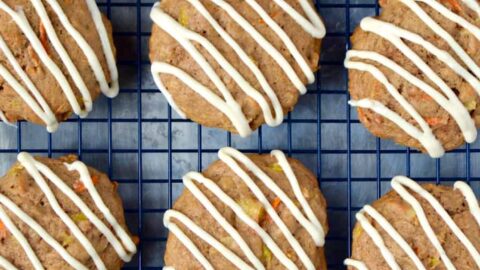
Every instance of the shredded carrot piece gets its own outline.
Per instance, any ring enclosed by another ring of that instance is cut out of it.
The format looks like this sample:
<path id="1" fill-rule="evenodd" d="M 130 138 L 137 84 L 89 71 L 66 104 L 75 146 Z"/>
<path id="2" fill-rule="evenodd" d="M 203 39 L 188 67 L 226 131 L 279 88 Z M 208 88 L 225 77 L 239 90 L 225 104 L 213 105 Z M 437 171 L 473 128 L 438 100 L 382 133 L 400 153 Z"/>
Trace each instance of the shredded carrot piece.
<path id="1" fill-rule="evenodd" d="M 273 207 L 275 211 L 278 211 L 279 206 L 281 205 L 281 201 L 280 198 L 276 197 L 273 201 L 272 203 L 272 207 Z M 264 223 L 271 223 L 269 222 L 273 221 L 269 214 L 265 215 Z"/>
<path id="2" fill-rule="evenodd" d="M 0 238 L 2 238 L 2 239 L 7 237 L 7 229 L 4 224 L 4 223 L 0 221 Z"/>
<path id="3" fill-rule="evenodd" d="M 461 6 L 457 0 L 447 0 L 448 2 L 456 12 L 462 11 L 462 7 Z"/>
<path id="4" fill-rule="evenodd" d="M 49 50 L 48 42 L 48 38 L 45 27 L 44 26 L 41 22 L 40 24 L 39 30 L 40 34 L 40 40 L 42 45 L 46 51 L 48 55 L 50 55 Z"/>
<path id="5" fill-rule="evenodd" d="M 280 198 L 276 197 L 272 203 L 272 207 L 276 210 L 277 210 L 281 203 L 281 202 Z"/>
<path id="6" fill-rule="evenodd" d="M 79 179 L 74 182 L 73 187 L 76 193 L 81 193 L 87 190 L 83 182 Z M 94 175 L 91 178 L 94 185 L 98 184 L 99 180 L 98 176 Z"/>
<path id="7" fill-rule="evenodd" d="M 437 117 L 426 117 L 426 119 L 425 119 L 427 123 L 431 126 L 434 126 L 439 124 L 440 123 L 440 119 Z"/>

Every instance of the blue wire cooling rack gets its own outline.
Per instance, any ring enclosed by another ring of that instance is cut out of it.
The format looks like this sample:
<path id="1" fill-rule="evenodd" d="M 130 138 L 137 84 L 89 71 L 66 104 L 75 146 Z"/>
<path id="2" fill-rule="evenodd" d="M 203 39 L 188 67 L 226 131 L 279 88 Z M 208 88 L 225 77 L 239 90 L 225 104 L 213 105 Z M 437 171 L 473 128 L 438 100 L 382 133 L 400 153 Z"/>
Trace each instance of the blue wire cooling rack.
<path id="1" fill-rule="evenodd" d="M 479 160 L 480 143 L 448 153 L 442 160 L 433 160 L 423 154 L 372 137 L 361 125 L 347 103 L 349 98 L 347 72 L 343 67 L 343 60 L 351 32 L 362 17 L 378 14 L 380 8 L 375 0 L 318 0 L 316 4 L 326 23 L 328 32 L 322 49 L 321 69 L 317 75 L 317 82 L 309 87 L 308 94 L 302 97 L 294 112 L 290 113 L 283 125 L 274 129 L 263 127 L 249 138 L 243 139 L 222 131 L 206 128 L 179 118 L 167 105 L 166 101 L 154 85 L 149 72 L 148 43 L 151 25 L 148 15 L 154 1 L 128 0 L 107 0 L 98 3 L 113 22 L 121 82 L 121 94 L 114 101 L 103 98 L 96 102 L 93 113 L 86 119 L 73 118 L 62 124 L 57 134 L 47 134 L 43 128 L 20 122 L 17 129 L 0 125 L 0 173 L 5 172 L 15 159 L 16 152 L 27 151 L 40 155 L 55 156 L 75 153 L 88 164 L 107 172 L 111 178 L 120 183 L 119 189 L 124 201 L 129 228 L 141 238 L 138 256 L 124 269 L 161 269 L 167 233 L 162 224 L 162 216 L 182 190 L 181 176 L 190 170 L 200 170 L 214 160 L 218 149 L 228 145 L 244 151 L 265 153 L 278 148 L 301 160 L 318 175 L 319 182 L 328 202 L 330 232 L 327 238 L 326 251 L 329 269 L 344 269 L 342 262 L 349 254 L 354 215 L 363 205 L 376 199 L 388 189 L 390 177 L 399 174 L 411 176 L 420 181 L 446 182 L 461 179 L 471 182 L 477 190 L 480 182 L 480 169 L 473 165 Z"/>

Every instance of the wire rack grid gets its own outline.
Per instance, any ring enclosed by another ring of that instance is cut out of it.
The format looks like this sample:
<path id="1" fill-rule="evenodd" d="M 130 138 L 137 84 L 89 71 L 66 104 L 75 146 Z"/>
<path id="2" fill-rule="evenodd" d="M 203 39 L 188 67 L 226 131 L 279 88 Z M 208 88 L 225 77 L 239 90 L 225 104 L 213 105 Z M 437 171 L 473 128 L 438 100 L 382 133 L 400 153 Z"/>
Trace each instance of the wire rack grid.
<path id="1" fill-rule="evenodd" d="M 148 46 L 151 24 L 148 15 L 154 1 L 130 0 L 99 0 L 99 5 L 112 20 L 121 81 L 121 94 L 114 100 L 103 98 L 96 102 L 93 113 L 86 119 L 73 118 L 62 124 L 57 134 L 48 134 L 40 127 L 21 122 L 16 129 L 0 125 L 0 173 L 5 172 L 15 159 L 18 152 L 23 151 L 52 157 L 75 153 L 88 164 L 104 171 L 120 184 L 119 189 L 125 205 L 127 219 L 130 229 L 141 238 L 139 253 L 124 269 L 161 269 L 163 265 L 163 253 L 168 232 L 163 228 L 162 216 L 182 190 L 181 176 L 190 170 L 201 170 L 216 158 L 216 152 L 223 146 L 233 146 L 245 152 L 267 153 L 272 149 L 282 149 L 289 155 L 301 160 L 317 174 L 322 190 L 328 202 L 330 232 L 327 238 L 326 251 L 329 269 L 344 269 L 342 262 L 350 253 L 351 229 L 354 223 L 354 215 L 363 205 L 376 199 L 388 189 L 390 177 L 399 174 L 411 176 L 420 181 L 447 182 L 463 178 L 473 184 L 477 191 L 480 178 L 480 169 L 473 165 L 479 158 L 480 144 L 470 145 L 447 154 L 443 159 L 433 160 L 422 154 L 372 137 L 360 124 L 355 113 L 348 105 L 348 73 L 343 67 L 343 60 L 351 32 L 362 17 L 378 14 L 379 6 L 376 0 L 317 0 L 316 4 L 326 23 L 328 32 L 325 39 L 316 83 L 309 86 L 309 90 L 295 110 L 287 116 L 283 125 L 276 128 L 263 127 L 246 139 L 218 130 L 206 128 L 179 118 L 171 109 L 161 94 L 155 87 L 149 71 Z"/>

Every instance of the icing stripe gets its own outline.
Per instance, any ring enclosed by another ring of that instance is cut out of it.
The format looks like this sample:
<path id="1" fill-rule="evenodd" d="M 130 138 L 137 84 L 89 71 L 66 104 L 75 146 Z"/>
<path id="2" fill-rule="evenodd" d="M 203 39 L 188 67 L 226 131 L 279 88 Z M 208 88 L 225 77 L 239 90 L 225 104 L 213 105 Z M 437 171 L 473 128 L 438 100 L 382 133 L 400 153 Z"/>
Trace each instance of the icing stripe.
<path id="1" fill-rule="evenodd" d="M 454 184 L 455 189 L 460 191 L 465 198 L 468 204 L 471 214 L 473 215 L 477 222 L 480 227 L 480 207 L 477 199 L 473 191 L 469 185 L 464 182 L 459 181 Z"/>
<path id="2" fill-rule="evenodd" d="M 433 135 L 431 129 L 408 101 L 398 93 L 388 81 L 382 72 L 369 64 L 352 61 L 352 57 L 374 61 L 387 67 L 426 93 L 451 115 L 458 125 L 467 143 L 474 142 L 478 134 L 474 122 L 465 106 L 441 77 L 408 46 L 404 43 L 403 39 L 421 46 L 450 68 L 454 72 L 465 80 L 480 96 L 480 68 L 451 35 L 437 23 L 418 5 L 417 1 L 428 5 L 448 19 L 463 27 L 480 40 L 480 29 L 463 18 L 452 12 L 435 0 L 402 0 L 400 1 L 413 11 L 428 27 L 448 44 L 460 59 L 476 76 L 474 76 L 446 51 L 440 49 L 419 35 L 401 28 L 395 25 L 372 18 L 366 18 L 362 20 L 360 26 L 364 31 L 376 34 L 387 40 L 399 50 L 421 70 L 441 91 L 443 95 L 429 85 L 384 56 L 374 52 L 366 51 L 349 51 L 345 63 L 346 68 L 368 71 L 378 80 L 384 84 L 389 92 L 415 120 L 423 130 L 423 134 L 411 124 L 402 120 L 401 116 L 375 101 L 369 99 L 351 102 L 351 105 L 371 109 L 392 121 L 412 137 L 420 142 L 432 157 L 441 157 L 444 153 L 444 148 Z M 375 68 L 375 72 L 370 71 Z"/>
<path id="3" fill-rule="evenodd" d="M 196 41 L 201 43 L 203 47 L 208 49 L 209 53 L 214 56 L 222 67 L 235 81 L 239 87 L 259 104 L 263 112 L 267 124 L 273 126 L 277 126 L 281 124 L 284 116 L 282 107 L 274 91 L 258 67 L 254 62 L 240 46 L 222 27 L 212 16 L 204 6 L 198 1 L 189 1 L 197 10 L 209 23 L 215 30 L 229 45 L 236 53 L 242 61 L 253 73 L 264 91 L 270 100 L 275 112 L 275 116 L 273 116 L 269 104 L 259 92 L 251 86 L 249 82 L 237 71 L 209 41 L 202 36 L 192 31 L 186 31 L 189 36 L 195 37 Z M 172 20 L 171 24 L 175 25 L 185 32 L 186 29 L 166 14 L 159 9 L 153 9 L 151 16 L 157 25 L 163 24 L 162 16 L 167 21 Z M 225 94 L 234 101 L 227 89 Z M 219 77 L 214 72 L 209 75 Z M 248 126 L 248 132 L 251 132 Z M 155 14 L 160 11 L 160 14 Z M 159 76 L 153 76 L 156 78 Z"/>
<path id="4" fill-rule="evenodd" d="M 89 91 L 80 73 L 57 35 L 43 3 L 39 0 L 32 0 L 30 1 L 39 17 L 49 40 L 65 66 L 74 83 L 81 95 L 82 103 L 85 108 L 82 108 L 73 91 L 67 79 L 61 70 L 51 58 L 36 35 L 22 10 L 19 8 L 15 11 L 2 1 L 0 0 L 0 9 L 9 14 L 17 25 L 27 38 L 38 57 L 51 73 L 61 88 L 74 113 L 83 118 L 92 110 L 93 102 Z M 98 58 L 93 50 L 77 30 L 72 25 L 59 4 L 56 0 L 46 0 L 57 15 L 60 21 L 70 36 L 75 40 L 85 56 L 100 86 L 101 91 L 108 97 L 115 97 L 118 93 L 118 74 L 112 48 L 108 39 L 108 35 L 99 10 L 94 1 L 90 0 L 86 1 L 88 7 L 97 30 L 99 34 L 113 85 L 109 88 L 103 69 Z M 7 59 L 34 97 L 26 97 L 29 93 L 15 87 L 13 87 L 17 93 L 22 92 L 24 93 L 22 97 L 25 102 L 46 125 L 49 132 L 54 132 L 58 127 L 58 123 L 56 118 L 38 90 L 25 73 L 11 52 L 6 44 L 1 44 L 3 52 Z M 43 108 L 43 112 L 39 111 L 39 106 Z M 6 43 L 2 39 L 1 43 Z"/>
<path id="5" fill-rule="evenodd" d="M 477 131 L 473 120 L 463 104 L 461 102 L 450 87 L 441 79 L 439 75 L 432 70 L 418 55 L 403 42 L 400 38 L 405 38 L 421 45 L 424 45 L 425 40 L 417 35 L 407 35 L 408 31 L 401 31 L 401 29 L 391 24 L 382 22 L 382 21 L 371 18 L 367 18 L 361 21 L 361 27 L 363 30 L 377 34 L 388 40 L 396 47 L 422 71 L 433 83 L 437 85 L 449 101 L 448 103 L 441 99 L 437 98 L 435 101 L 448 111 L 453 118 L 454 118 L 462 132 L 466 141 L 470 143 L 476 139 Z M 446 61 L 454 58 L 450 56 L 445 58 Z M 426 92 L 433 97 L 434 92 Z M 430 47 L 426 47 L 426 50 L 433 51 Z"/>
<path id="6" fill-rule="evenodd" d="M 85 115 L 92 109 L 92 99 L 90 94 L 84 81 L 69 55 L 59 39 L 53 26 L 50 20 L 46 10 L 44 6 L 40 0 L 30 0 L 40 18 L 41 22 L 44 27 L 47 34 L 48 38 L 52 44 L 69 73 L 77 88 L 80 92 L 82 96 L 84 103 L 85 109 L 79 112 Z M 45 48 L 39 56 L 41 58 L 46 57 L 50 58 Z M 71 99 L 76 101 L 80 109 L 80 105 L 77 100 L 75 96 Z M 60 68 L 57 70 L 61 72 Z"/>
<path id="7" fill-rule="evenodd" d="M 416 2 L 417 0 L 401 0 L 401 2 L 407 6 L 433 31 L 439 36 L 445 40 L 458 56 L 478 78 L 480 76 L 480 68 L 451 35 L 427 14 Z M 471 33 L 478 39 L 480 38 L 480 29 L 479 29 L 462 18 L 449 10 L 435 0 L 421 0 L 421 2 L 426 4 L 440 12 L 441 15 L 450 20 L 458 24 Z"/>
<path id="8" fill-rule="evenodd" d="M 44 176 L 54 184 L 60 191 L 66 195 L 85 216 L 105 237 L 123 261 L 129 262 L 136 251 L 135 244 L 126 232 L 117 221 L 103 201 L 95 187 L 92 179 L 85 164 L 78 161 L 71 164 L 65 164 L 68 170 L 77 172 L 80 176 L 80 181 L 84 184 L 98 209 L 102 214 L 116 234 L 112 233 L 111 229 L 98 217 L 94 213 L 76 193 L 47 166 L 42 163 L 37 161 L 27 153 L 23 152 L 18 155 L 18 160 L 31 176 L 44 194 L 53 210 L 69 229 L 73 235 L 80 243 L 93 260 L 97 269 L 107 269 L 92 244 L 60 206 L 53 192 L 43 177 Z M 46 231 L 35 221 L 18 207 L 17 205 L 2 194 L 0 194 L 0 203 L 7 207 L 10 211 L 16 215 L 33 230 L 48 244 L 69 264 L 76 269 L 87 270 L 86 266 L 82 264 L 74 258 Z M 37 270 L 43 269 L 43 267 L 34 253 L 30 245 L 23 235 L 15 226 L 0 206 L 0 218 L 7 228 L 15 237 L 21 245 L 32 263 Z"/>
<path id="9" fill-rule="evenodd" d="M 279 126 L 283 121 L 283 109 L 274 91 L 258 67 L 254 62 L 239 45 L 222 27 L 212 16 L 199 0 L 187 0 L 191 5 L 204 17 L 220 36 L 235 52 L 240 59 L 250 70 L 256 78 L 270 102 L 268 102 L 260 92 L 252 87 L 248 81 L 229 63 L 210 41 L 197 33 L 189 30 L 160 9 L 160 4 L 156 3 L 152 9 L 150 16 L 156 25 L 173 37 L 195 60 L 220 92 L 225 101 L 209 89 L 177 68 L 166 63 L 153 62 L 151 69 L 155 82 L 165 95 L 167 100 L 180 115 L 185 118 L 186 116 L 175 103 L 171 95 L 165 87 L 159 75 L 163 73 L 170 74 L 183 74 L 180 80 L 204 98 L 213 106 L 226 115 L 241 136 L 245 137 L 252 133 L 250 126 L 240 106 L 234 99 L 227 88 L 213 68 L 191 42 L 194 41 L 200 43 L 217 62 L 246 94 L 256 101 L 262 110 L 266 123 L 271 126 Z M 306 93 L 306 88 L 293 68 L 278 50 L 268 41 L 228 3 L 224 1 L 211 0 L 216 5 L 222 9 L 260 45 L 279 65 L 292 82 L 302 94 Z M 286 33 L 255 0 L 247 0 L 246 3 L 258 14 L 283 42 L 302 70 L 309 82 L 314 82 L 314 75 L 308 64 Z M 299 1 L 309 20 L 305 19 L 294 9 L 283 0 L 274 1 L 307 32 L 318 38 L 325 36 L 325 30 L 321 20 L 314 10 L 306 0 Z M 275 112 L 273 117 L 270 104 Z"/>
<path id="10" fill-rule="evenodd" d="M 22 10 L 15 11 L 12 9 L 2 1 L 0 0 L 0 9 L 8 13 L 13 20 L 16 24 L 26 36 L 35 52 L 38 54 L 39 58 L 47 68 L 52 74 L 62 89 L 74 112 L 82 117 L 86 116 L 87 112 L 81 109 L 79 104 L 66 78 L 60 69 L 55 63 L 49 56 L 38 37 L 36 35 Z"/>
<path id="11" fill-rule="evenodd" d="M 82 36 L 73 26 L 59 4 L 56 0 L 47 0 L 48 3 L 57 15 L 64 28 L 65 28 L 70 35 L 77 43 L 80 48 L 87 59 L 97 81 L 100 87 L 101 92 L 107 95 L 110 90 L 106 79 L 105 74 L 99 60 L 96 55 L 94 51 L 87 42 Z M 91 99 L 89 102 L 90 109 L 91 111 Z M 33 0 L 34 2 L 40 0 Z M 80 74 L 77 75 L 80 76 Z"/>
<path id="12" fill-rule="evenodd" d="M 247 264 L 230 250 L 212 236 L 197 225 L 191 220 L 187 217 L 181 213 L 177 211 L 168 210 L 164 216 L 164 225 L 172 231 L 202 265 L 206 269 L 214 269 L 213 267 L 197 248 L 193 248 L 194 246 L 193 242 L 190 241 L 186 235 L 182 235 L 181 231 L 175 224 L 171 224 L 170 221 L 173 218 L 177 219 L 188 227 L 188 229 L 195 233 L 199 237 L 217 250 L 227 259 L 236 266 L 240 269 L 255 270 Z"/>
<path id="13" fill-rule="evenodd" d="M 246 156 L 233 148 L 222 148 L 219 152 L 219 158 L 233 170 L 244 182 L 255 196 L 283 234 L 304 265 L 306 269 L 315 269 L 314 265 L 303 249 L 281 219 L 261 190 L 237 162 L 241 163 L 253 174 L 262 181 L 265 186 L 271 190 L 290 211 L 295 218 L 308 232 L 317 246 L 324 246 L 324 230 L 305 198 L 300 189 L 297 179 L 284 154 L 279 151 L 272 151 L 272 155 L 275 157 L 289 181 L 296 197 L 309 219 L 305 218 L 303 214 L 288 196 L 277 186 L 275 182 Z M 193 182 L 197 182 L 206 188 L 234 212 L 236 216 L 252 229 L 262 240 L 275 257 L 288 269 L 299 269 L 259 224 L 250 217 L 241 206 L 230 197 L 217 185 L 212 180 L 205 178 L 201 173 L 191 172 L 184 176 L 183 181 L 184 185 L 232 238 L 256 269 L 265 269 L 263 265 L 258 259 L 235 228 L 227 221 L 206 196 Z M 211 265 L 206 258 L 189 238 L 176 226 L 172 228 L 171 217 L 175 218 L 191 229 L 198 236 L 214 247 L 226 258 L 242 270 L 246 268 L 241 266 L 244 262 L 234 257 L 230 257 L 228 251 L 223 245 L 219 245 L 210 239 L 211 235 L 201 229 L 192 221 L 177 211 L 169 210 L 168 213 L 173 213 L 164 218 L 165 226 L 171 230 L 203 266 L 208 269 Z M 181 215 L 181 220 L 173 215 Z"/>
<path id="14" fill-rule="evenodd" d="M 345 265 L 348 266 L 353 267 L 359 270 L 368 270 L 368 268 L 363 262 L 351 259 L 345 259 L 344 262 Z"/>
<path id="15" fill-rule="evenodd" d="M 246 0 L 246 3 L 250 5 L 262 19 L 276 34 L 282 41 L 301 68 L 309 83 L 313 83 L 315 80 L 315 76 L 311 69 L 309 65 L 298 50 L 296 46 L 287 34 L 270 16 L 255 0 Z M 275 2 L 279 5 L 303 27 L 305 31 L 309 32 L 313 36 L 320 38 L 324 37 L 325 33 L 320 34 L 315 32 L 317 29 L 308 29 L 313 26 L 302 16 L 286 2 L 282 0 L 281 1 L 275 0 Z M 313 12 L 316 16 L 314 17 L 318 18 L 317 12 Z M 300 1 L 305 3 L 305 0 Z M 321 22 L 319 23 L 323 26 Z"/>
<path id="16" fill-rule="evenodd" d="M 425 270 L 425 268 L 413 249 L 409 245 L 405 240 L 388 221 L 386 218 L 385 218 L 377 211 L 372 207 L 367 205 L 362 209 L 370 216 L 388 233 L 391 238 L 395 240 L 396 244 L 400 246 L 402 249 L 409 257 L 414 263 L 418 270 Z"/>
<path id="17" fill-rule="evenodd" d="M 225 204 L 246 224 L 253 229 L 266 245 L 279 260 L 281 263 L 289 269 L 297 269 L 296 265 L 288 258 L 280 248 L 262 227 L 245 213 L 241 206 L 229 196 L 217 185 L 211 180 L 198 173 L 193 172 L 188 174 L 184 177 L 184 184 L 201 203 L 207 209 L 209 209 L 211 214 L 217 221 L 231 236 L 237 243 L 248 258 L 257 269 L 264 269 L 263 264 L 258 260 L 249 247 L 234 228 L 225 219 L 203 193 L 194 185 L 192 181 L 195 181 L 207 188 L 221 200 Z"/>
<path id="18" fill-rule="evenodd" d="M 419 222 L 427 237 L 434 247 L 440 256 L 442 261 L 447 269 L 451 270 L 456 269 L 452 262 L 446 253 L 431 226 L 428 220 L 424 210 L 420 203 L 410 192 L 414 192 L 427 201 L 464 246 L 470 254 L 474 262 L 479 266 L 480 264 L 480 256 L 479 252 L 454 221 L 436 198 L 421 186 L 414 181 L 404 176 L 398 176 L 392 179 L 392 187 L 402 199 L 410 205 L 414 211 Z M 357 219 L 362 226 L 380 250 L 385 260 L 390 267 L 394 269 L 400 269 L 394 258 L 388 249 L 384 245 L 383 239 L 378 232 L 365 217 L 363 213 L 368 213 L 389 235 L 408 256 L 414 263 L 417 269 L 426 269 L 416 254 L 410 246 L 389 222 L 378 212 L 372 207 L 367 204 L 357 215 Z M 457 182 L 454 187 L 462 193 L 470 207 L 470 211 L 478 223 L 480 210 L 478 203 L 472 190 L 466 183 L 461 182 Z M 357 263 L 362 263 L 366 267 L 363 262 L 353 260 L 345 263 L 358 269 L 364 269 Z M 357 261 L 356 265 L 352 264 Z"/>
<path id="19" fill-rule="evenodd" d="M 8 120 L 5 115 L 1 110 L 0 113 L 0 121 L 4 122 L 5 124 L 14 126 L 16 125 L 14 125 L 8 121 Z"/>
<path id="20" fill-rule="evenodd" d="M 58 127 L 58 123 L 55 116 L 46 102 L 41 95 L 39 91 L 15 58 L 12 52 L 2 37 L 0 35 L 0 48 L 3 53 L 12 66 L 15 71 L 33 95 L 33 98 L 30 95 L 18 81 L 8 71 L 3 65 L 2 68 L 2 74 L 0 74 L 12 87 L 12 88 L 26 103 L 30 105 L 31 109 L 45 122 L 47 130 L 51 132 L 55 131 Z M 1 119 L 5 122 L 5 120 Z"/>
<path id="21" fill-rule="evenodd" d="M 58 184 L 63 186 L 68 189 L 69 196 L 76 205 L 99 230 L 107 239 L 117 252 L 117 254 L 126 262 L 130 262 L 132 255 L 136 253 L 137 249 L 135 244 L 127 233 L 118 222 L 104 202 L 95 187 L 87 167 L 84 163 L 77 161 L 71 164 L 65 164 L 70 171 L 75 170 L 80 174 L 80 178 L 82 182 L 86 187 L 95 204 L 122 242 L 121 244 L 110 230 L 83 202 L 64 182 L 59 179 Z M 131 254 L 127 254 L 123 246 L 125 246 Z M 39 165 L 43 166 L 45 165 L 37 163 Z M 65 190 L 64 193 L 68 193 Z"/>
<path id="22" fill-rule="evenodd" d="M 98 269 L 102 270 L 106 269 L 106 268 L 103 262 L 95 249 L 92 244 L 78 227 L 75 223 L 65 212 L 61 207 L 58 202 L 53 192 L 49 187 L 42 175 L 42 174 L 51 180 L 55 176 L 52 171 L 43 170 L 41 174 L 37 166 L 33 157 L 25 153 L 20 153 L 18 156 L 18 160 L 25 168 L 35 181 L 44 194 L 48 201 L 54 211 L 60 218 L 82 245 L 86 251 L 90 256 Z"/>
<path id="23" fill-rule="evenodd" d="M 247 185 L 265 207 L 268 213 L 281 229 L 287 239 L 294 247 L 298 245 L 298 253 L 304 253 L 303 249 L 300 248 L 296 240 L 270 204 L 265 196 L 248 174 L 239 165 L 237 161 L 244 165 L 260 180 L 285 204 L 292 214 L 311 236 L 317 246 L 323 246 L 324 242 L 324 236 L 323 229 L 317 227 L 309 220 L 305 218 L 303 214 L 283 190 L 279 188 L 273 180 L 245 155 L 233 148 L 226 147 L 219 150 L 219 158 L 233 170 Z M 284 155 L 282 152 L 278 151 L 276 155 Z M 303 193 L 299 195 L 303 198 Z M 308 258 L 305 254 L 305 259 Z"/>
<path id="24" fill-rule="evenodd" d="M 89 270 L 86 266 L 82 264 L 67 252 L 63 246 L 59 243 L 41 226 L 27 214 L 22 210 L 12 201 L 2 194 L 0 194 L 0 203 L 4 205 L 9 210 L 25 223 L 39 236 L 49 245 L 70 265 L 75 269 L 84 270 Z"/>
<path id="25" fill-rule="evenodd" d="M 434 196 L 429 193 L 414 181 L 405 177 L 397 177 L 392 180 L 392 186 L 406 202 L 412 205 L 417 214 L 424 229 L 428 226 L 426 230 L 427 234 L 431 233 L 430 238 L 436 237 L 435 233 L 432 230 L 420 205 L 416 199 L 408 193 L 403 186 L 407 187 L 418 194 L 429 202 L 435 210 L 441 217 L 470 253 L 476 264 L 480 267 L 480 254 L 453 220 L 447 212 Z"/>
<path id="26" fill-rule="evenodd" d="M 236 104 L 232 104 L 232 99 L 230 100 L 230 104 L 228 104 L 229 100 L 225 101 L 216 95 L 203 85 L 181 69 L 165 63 L 156 62 L 151 65 L 152 72 L 161 73 L 172 75 L 184 80 L 185 84 L 213 104 L 232 121 L 232 123 L 235 127 L 241 136 L 246 136 L 252 132 L 250 128 L 247 120 L 241 111 L 241 108 Z M 162 80 L 158 77 L 154 79 L 159 85 L 163 85 L 163 83 L 158 83 Z M 172 108 L 177 106 L 172 104 Z"/>
<path id="27" fill-rule="evenodd" d="M 401 268 L 400 267 L 395 260 L 395 258 L 388 248 L 386 247 L 384 242 L 383 239 L 379 233 L 370 223 L 367 218 L 363 215 L 362 211 L 361 211 L 356 214 L 356 218 L 357 220 L 373 241 L 376 246 L 377 246 L 388 265 L 389 265 L 391 269 L 396 270 L 400 270 Z"/>
<path id="28" fill-rule="evenodd" d="M 352 100 L 348 102 L 351 106 L 369 109 L 395 123 L 404 130 L 407 134 L 421 142 L 431 157 L 436 158 L 443 156 L 444 150 L 440 143 L 436 139 L 430 131 L 425 132 L 421 132 L 414 126 L 401 117 L 401 116 L 381 103 L 375 100 L 369 99 L 364 99 L 360 100 Z"/>
<path id="29" fill-rule="evenodd" d="M 305 18 L 297 11 L 293 8 L 284 0 L 274 0 L 276 4 L 277 4 L 299 24 L 303 29 L 314 37 L 319 39 L 324 37 L 326 33 L 326 30 L 324 25 L 320 18 L 311 5 L 308 0 L 300 0 L 298 1 L 302 7 L 303 10 L 306 14 L 309 20 Z"/>
<path id="30" fill-rule="evenodd" d="M 18 269 L 7 260 L 4 257 L 0 256 L 0 267 L 2 267 L 6 269 L 7 270 L 16 270 Z"/>
<path id="31" fill-rule="evenodd" d="M 109 35 L 105 26 L 102 15 L 97 5 L 95 0 L 86 0 L 85 2 L 88 7 L 97 31 L 99 37 L 101 41 L 104 55 L 109 69 L 111 82 L 110 87 L 107 92 L 103 92 L 108 98 L 113 98 L 117 96 L 119 92 L 119 79 L 115 56 L 114 53 L 114 49 L 111 44 L 109 39 Z"/>
<path id="32" fill-rule="evenodd" d="M 480 6 L 476 0 L 462 0 L 463 3 L 472 10 L 476 12 L 479 17 L 480 15 Z"/>
<path id="33" fill-rule="evenodd" d="M 301 80 L 294 70 L 293 68 L 278 50 L 261 34 L 257 30 L 238 12 L 228 3 L 222 0 L 211 0 L 213 3 L 222 9 L 241 27 L 263 48 L 277 63 L 283 70 L 289 79 L 302 94 L 306 92 L 306 88 Z"/>
<path id="34" fill-rule="evenodd" d="M 258 233 L 258 226 L 253 225 L 255 222 L 244 213 L 240 206 L 236 203 L 226 194 L 212 181 L 204 177 L 201 174 L 192 172 L 186 175 L 183 179 L 183 183 L 202 204 L 207 209 L 211 209 L 209 212 L 223 228 L 235 241 L 256 269 L 265 269 L 262 263 L 255 255 L 248 245 L 238 232 L 222 215 L 193 182 L 194 181 L 202 184 L 215 194 L 218 198 L 235 212 L 240 218 L 244 222 L 251 227 Z M 237 267 L 241 268 L 239 263 L 234 263 Z M 263 230 L 262 234 L 266 234 Z M 284 253 L 280 250 L 281 253 Z"/>
<path id="35" fill-rule="evenodd" d="M 383 116 L 395 123 L 411 136 L 421 142 L 425 148 L 432 157 L 440 157 L 445 153 L 442 145 L 435 137 L 431 129 L 423 118 L 415 109 L 398 91 L 388 80 L 384 74 L 379 69 L 372 65 L 361 62 L 350 61 L 351 57 L 363 58 L 376 61 L 385 65 L 404 75 L 412 83 L 419 81 L 412 75 L 402 68 L 397 65 L 387 58 L 373 52 L 357 51 L 348 51 L 345 66 L 349 69 L 354 69 L 362 71 L 366 71 L 373 75 L 376 79 L 384 85 L 389 93 L 393 96 L 418 123 L 422 131 L 404 119 L 398 114 L 379 102 L 371 99 L 355 100 L 350 101 L 349 104 L 356 107 L 366 108 L 370 109 Z M 441 95 L 432 89 L 431 96 L 439 96 Z M 428 91 L 429 87 L 425 84 L 420 88 Z"/>
<path id="36" fill-rule="evenodd" d="M 0 205 L 0 219 L 5 226 L 10 232 L 17 240 L 25 252 L 28 258 L 36 270 L 40 270 L 44 269 L 41 263 L 30 245 L 29 245 L 27 240 L 23 234 L 15 225 L 4 210 Z"/>

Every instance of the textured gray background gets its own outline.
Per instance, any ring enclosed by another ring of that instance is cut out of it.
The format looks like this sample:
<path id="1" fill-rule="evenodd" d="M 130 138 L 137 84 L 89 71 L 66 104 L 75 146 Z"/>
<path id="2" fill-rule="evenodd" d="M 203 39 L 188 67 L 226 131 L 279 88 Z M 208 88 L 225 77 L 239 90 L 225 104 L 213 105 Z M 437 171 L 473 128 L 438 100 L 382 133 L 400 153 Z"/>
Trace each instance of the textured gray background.
<path id="1" fill-rule="evenodd" d="M 162 224 L 163 213 L 169 206 L 169 197 L 175 199 L 182 190 L 180 178 L 186 172 L 203 168 L 216 158 L 215 150 L 228 144 L 228 134 L 222 131 L 200 127 L 190 122 L 178 120 L 178 115 L 172 112 L 172 121 L 168 121 L 169 111 L 167 104 L 160 92 L 156 91 L 149 71 L 148 54 L 148 38 L 151 25 L 148 16 L 152 1 L 114 0 L 107 3 L 101 1 L 101 6 L 112 18 L 118 51 L 122 93 L 112 101 L 102 97 L 95 103 L 94 110 L 87 119 L 79 123 L 76 118 L 62 124 L 58 132 L 49 137 L 42 127 L 21 123 L 17 129 L 0 124 L 0 174 L 4 173 L 15 159 L 17 150 L 26 150 L 43 155 L 59 156 L 68 153 L 81 153 L 81 158 L 90 165 L 111 174 L 111 178 L 120 182 L 120 191 L 125 203 L 130 229 L 142 236 L 142 255 L 129 264 L 129 268 L 158 268 L 162 266 L 164 243 L 167 233 Z M 264 127 L 247 139 L 231 136 L 231 145 L 240 149 L 255 151 L 261 146 L 263 151 L 279 148 L 302 160 L 318 177 L 329 205 L 329 218 L 331 228 L 326 246 L 329 269 L 343 269 L 341 262 L 348 254 L 349 220 L 359 208 L 375 199 L 389 187 L 389 179 L 396 174 L 406 174 L 409 164 L 411 176 L 418 179 L 434 181 L 438 179 L 445 183 L 454 179 L 465 179 L 468 171 L 473 182 L 480 176 L 478 143 L 471 146 L 472 151 L 469 156 L 462 150 L 448 154 L 438 162 L 422 154 L 408 152 L 403 148 L 389 142 L 375 139 L 358 123 L 355 112 L 347 113 L 346 73 L 342 65 L 348 35 L 362 17 L 375 14 L 375 1 L 358 0 L 347 2 L 340 0 L 320 0 L 320 10 L 326 22 L 329 35 L 325 38 L 322 56 L 322 69 L 318 75 L 319 82 L 309 87 L 310 93 L 303 97 L 288 121 L 278 128 Z M 465 167 L 468 156 L 471 161 L 470 168 Z M 173 179 L 173 185 L 169 186 L 169 179 Z M 478 182 L 473 184 L 478 192 Z M 171 160 L 171 170 L 169 170 L 169 156 Z M 110 134 L 113 141 L 109 145 Z M 199 147 L 204 151 L 199 155 Z M 141 35 L 135 35 L 140 29 Z"/>

